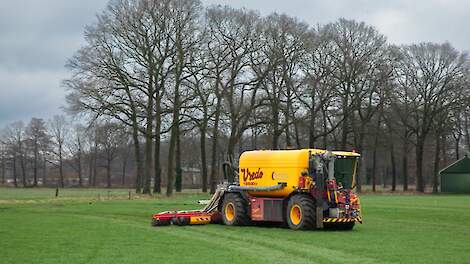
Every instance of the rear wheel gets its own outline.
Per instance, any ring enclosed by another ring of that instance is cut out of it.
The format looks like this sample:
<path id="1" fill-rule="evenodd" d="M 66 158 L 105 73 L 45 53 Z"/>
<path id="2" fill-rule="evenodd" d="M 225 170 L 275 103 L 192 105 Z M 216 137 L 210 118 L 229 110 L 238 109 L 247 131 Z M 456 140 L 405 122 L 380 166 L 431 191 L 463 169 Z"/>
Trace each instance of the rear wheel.
<path id="1" fill-rule="evenodd" d="M 222 216 L 224 224 L 232 226 L 236 225 L 240 226 L 241 225 L 248 225 L 250 221 L 248 213 L 248 205 L 245 199 L 244 199 L 238 194 L 234 193 L 230 193 L 225 195 L 222 206 Z"/>
<path id="2" fill-rule="evenodd" d="M 313 198 L 307 195 L 299 194 L 292 196 L 289 200 L 287 207 L 286 217 L 288 226 L 292 229 L 297 230 L 311 229 L 314 228 L 316 219 L 315 204 Z"/>

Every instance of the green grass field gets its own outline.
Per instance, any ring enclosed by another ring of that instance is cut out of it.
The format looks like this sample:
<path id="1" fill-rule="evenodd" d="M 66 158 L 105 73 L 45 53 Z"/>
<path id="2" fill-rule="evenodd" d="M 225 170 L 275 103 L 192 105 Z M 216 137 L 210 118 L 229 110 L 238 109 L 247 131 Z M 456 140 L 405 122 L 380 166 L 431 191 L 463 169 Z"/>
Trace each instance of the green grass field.
<path id="1" fill-rule="evenodd" d="M 276 227 L 230 227 L 221 225 L 150 227 L 150 214 L 163 210 L 184 209 L 196 209 L 200 207 L 197 203 L 197 199 L 207 199 L 208 195 L 189 193 L 180 194 L 171 199 L 156 197 L 151 199 L 135 197 L 128 201 L 128 190 L 83 190 L 71 189 L 61 190 L 60 198 L 54 198 L 54 189 L 22 189 L 0 188 L 0 263 L 239 263 L 470 263 L 470 196 L 392 195 L 362 195 L 362 201 L 365 223 L 357 226 L 353 231 L 297 231 Z"/>

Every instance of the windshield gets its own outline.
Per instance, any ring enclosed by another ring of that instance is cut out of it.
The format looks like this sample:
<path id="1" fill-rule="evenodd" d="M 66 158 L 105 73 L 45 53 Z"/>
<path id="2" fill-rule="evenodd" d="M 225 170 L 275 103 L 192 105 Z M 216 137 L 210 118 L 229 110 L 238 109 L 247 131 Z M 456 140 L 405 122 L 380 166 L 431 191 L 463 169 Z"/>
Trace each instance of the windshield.
<path id="1" fill-rule="evenodd" d="M 338 157 L 335 161 L 334 169 L 335 173 L 334 173 L 337 183 L 347 189 L 351 189 L 354 183 L 354 179 L 356 167 L 357 159 L 354 157 Z"/>

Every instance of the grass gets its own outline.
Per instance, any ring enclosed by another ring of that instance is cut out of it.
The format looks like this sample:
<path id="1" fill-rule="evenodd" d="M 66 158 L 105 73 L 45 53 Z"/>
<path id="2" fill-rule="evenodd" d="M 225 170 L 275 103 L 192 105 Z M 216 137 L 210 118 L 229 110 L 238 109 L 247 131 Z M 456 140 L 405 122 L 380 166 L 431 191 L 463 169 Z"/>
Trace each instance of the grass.
<path id="1" fill-rule="evenodd" d="M 208 195 L 189 193 L 180 194 L 171 199 L 160 197 L 150 199 L 141 197 L 128 201 L 128 190 L 87 189 L 83 190 L 71 189 L 61 190 L 59 198 L 54 198 L 54 189 L 22 189 L 0 188 L 0 263 L 217 263 L 454 263 L 470 262 L 469 244 L 470 240 L 470 196 L 432 195 L 363 195 L 362 200 L 365 222 L 349 232 L 333 231 L 296 231 L 275 227 L 229 227 L 224 225 L 151 227 L 149 223 L 152 212 L 176 209 L 196 209 L 200 207 L 197 203 L 197 199 L 207 199 Z"/>

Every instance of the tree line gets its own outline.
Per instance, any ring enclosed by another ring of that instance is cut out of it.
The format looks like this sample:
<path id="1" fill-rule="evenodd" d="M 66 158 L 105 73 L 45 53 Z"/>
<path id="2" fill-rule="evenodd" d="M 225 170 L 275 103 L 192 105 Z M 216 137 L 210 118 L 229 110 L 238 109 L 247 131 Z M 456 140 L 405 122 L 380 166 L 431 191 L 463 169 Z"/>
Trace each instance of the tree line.
<path id="1" fill-rule="evenodd" d="M 108 130 L 106 138 L 127 136 L 132 152 L 136 191 L 144 193 L 162 193 L 162 180 L 166 179 L 166 195 L 181 190 L 182 168 L 188 159 L 199 158 L 202 190 L 214 192 L 220 177 L 220 165 L 225 156 L 235 156 L 248 149 L 321 148 L 359 151 L 363 156 L 359 170 L 358 189 L 364 184 L 370 184 L 375 192 L 376 185 L 390 183 L 394 192 L 400 182 L 405 191 L 414 182 L 417 191 L 423 192 L 426 185 L 431 185 L 434 191 L 438 190 L 438 170 L 452 159 L 459 159 L 470 147 L 468 107 L 469 63 L 467 53 L 456 50 L 448 43 L 438 44 L 429 42 L 399 46 L 388 43 L 386 38 L 372 26 L 352 20 L 343 19 L 323 25 L 309 25 L 292 17 L 275 13 L 265 16 L 251 10 L 219 6 L 205 7 L 197 0 L 121 0 L 110 2 L 104 11 L 97 15 L 96 22 L 85 28 L 86 43 L 66 64 L 72 76 L 63 82 L 67 90 L 67 113 L 87 121 L 88 127 L 104 123 L 117 128 Z M 60 147 L 60 132 L 52 129 L 55 145 Z M 18 140 L 14 148 L 23 148 Z M 10 155 L 11 160 L 22 156 Z"/>
<path id="2" fill-rule="evenodd" d="M 131 185 L 131 178 L 128 172 L 131 158 L 129 147 L 131 143 L 128 133 L 125 128 L 114 123 L 106 122 L 96 122 L 90 127 L 86 127 L 82 123 L 71 120 L 63 115 L 56 115 L 46 121 L 40 118 L 32 118 L 26 126 L 21 120 L 4 127 L 0 134 L 0 183 L 5 184 L 10 183 L 16 187 L 21 186 L 26 187 L 49 186 L 65 187 L 66 185 L 87 186 L 98 186 L 102 179 L 107 187 L 111 187 L 111 172 L 117 173 L 119 170 L 119 186 Z M 71 178 L 75 178 L 76 182 L 66 181 Z M 104 177 L 100 175 L 100 170 L 105 172 Z"/>

